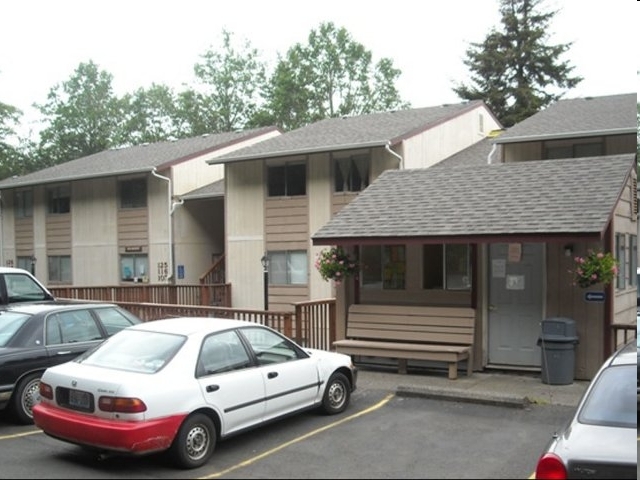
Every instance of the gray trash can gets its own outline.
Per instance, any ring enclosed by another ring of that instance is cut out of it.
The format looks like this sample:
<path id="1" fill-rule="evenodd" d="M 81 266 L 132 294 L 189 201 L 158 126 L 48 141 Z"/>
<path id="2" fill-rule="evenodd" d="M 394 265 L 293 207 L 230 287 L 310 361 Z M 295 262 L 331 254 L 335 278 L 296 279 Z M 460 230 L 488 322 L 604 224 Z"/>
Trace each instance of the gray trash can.
<path id="1" fill-rule="evenodd" d="M 541 326 L 541 335 L 537 342 L 541 349 L 541 377 L 543 383 L 554 385 L 567 385 L 573 383 L 575 366 L 575 346 L 578 342 L 578 337 L 576 333 L 575 321 L 568 318 L 556 317 L 543 320 Z"/>

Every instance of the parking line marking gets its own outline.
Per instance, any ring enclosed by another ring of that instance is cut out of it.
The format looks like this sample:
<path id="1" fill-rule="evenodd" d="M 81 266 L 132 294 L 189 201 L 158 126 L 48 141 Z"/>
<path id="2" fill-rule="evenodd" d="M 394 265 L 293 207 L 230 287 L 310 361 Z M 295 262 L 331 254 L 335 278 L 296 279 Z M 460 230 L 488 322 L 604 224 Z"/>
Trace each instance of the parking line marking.
<path id="1" fill-rule="evenodd" d="M 301 441 L 323 432 L 329 429 L 347 422 L 366 414 L 370 413 L 380 408 L 390 401 L 395 396 L 394 394 L 390 394 L 377 404 L 354 414 L 296 438 L 265 452 L 226 469 L 203 477 L 198 477 L 201 479 L 207 479 L 216 478 L 238 469 L 252 464 L 270 455 Z"/>
<path id="2" fill-rule="evenodd" d="M 7 435 L 0 436 L 0 441 L 2 440 L 6 440 L 30 435 L 39 433 L 43 433 L 42 430 L 33 430 L 23 433 L 22 433 Z"/>

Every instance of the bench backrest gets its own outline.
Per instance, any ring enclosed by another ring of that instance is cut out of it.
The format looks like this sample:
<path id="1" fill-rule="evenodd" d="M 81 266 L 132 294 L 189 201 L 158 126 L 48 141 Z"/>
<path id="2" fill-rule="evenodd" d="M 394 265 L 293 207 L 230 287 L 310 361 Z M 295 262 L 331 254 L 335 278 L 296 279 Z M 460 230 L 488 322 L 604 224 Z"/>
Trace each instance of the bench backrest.
<path id="1" fill-rule="evenodd" d="M 347 338 L 353 338 L 373 340 L 391 340 L 396 341 L 451 344 L 460 345 L 473 345 L 474 339 L 475 309 L 463 307 L 437 307 L 415 306 L 355 304 L 349 307 L 347 323 Z"/>

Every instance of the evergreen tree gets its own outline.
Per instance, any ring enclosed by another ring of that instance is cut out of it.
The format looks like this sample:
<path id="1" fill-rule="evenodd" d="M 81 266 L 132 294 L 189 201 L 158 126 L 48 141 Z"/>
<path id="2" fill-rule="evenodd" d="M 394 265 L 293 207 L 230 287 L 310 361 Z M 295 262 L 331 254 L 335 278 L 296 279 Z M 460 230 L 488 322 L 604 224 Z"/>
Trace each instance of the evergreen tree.
<path id="1" fill-rule="evenodd" d="M 573 88 L 581 81 L 582 77 L 570 75 L 575 68 L 559 58 L 571 47 L 571 43 L 552 45 L 546 44 L 549 25 L 557 11 L 541 11 L 542 0 L 500 0 L 500 8 L 502 29 L 492 29 L 482 43 L 471 43 L 466 52 L 464 63 L 472 72 L 470 85 L 459 83 L 452 89 L 458 96 L 467 100 L 482 99 L 506 128 L 527 118 L 562 97 L 566 90 Z"/>

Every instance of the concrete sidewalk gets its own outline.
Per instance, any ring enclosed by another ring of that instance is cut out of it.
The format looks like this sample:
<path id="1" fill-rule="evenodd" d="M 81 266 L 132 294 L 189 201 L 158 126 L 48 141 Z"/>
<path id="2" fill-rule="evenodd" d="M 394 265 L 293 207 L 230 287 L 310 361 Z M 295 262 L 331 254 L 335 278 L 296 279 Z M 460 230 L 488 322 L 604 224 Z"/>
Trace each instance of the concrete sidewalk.
<path id="1" fill-rule="evenodd" d="M 381 389 L 393 391 L 400 396 L 419 396 L 506 406 L 518 408 L 524 408 L 531 404 L 549 405 L 559 405 L 575 407 L 588 386 L 589 381 L 575 381 L 567 385 L 551 385 L 543 383 L 539 373 L 515 373 L 500 371 L 475 372 L 468 378 L 462 371 L 455 380 L 448 379 L 446 372 L 410 372 L 406 374 L 399 374 L 394 370 L 377 367 L 358 365 L 358 389 Z"/>

